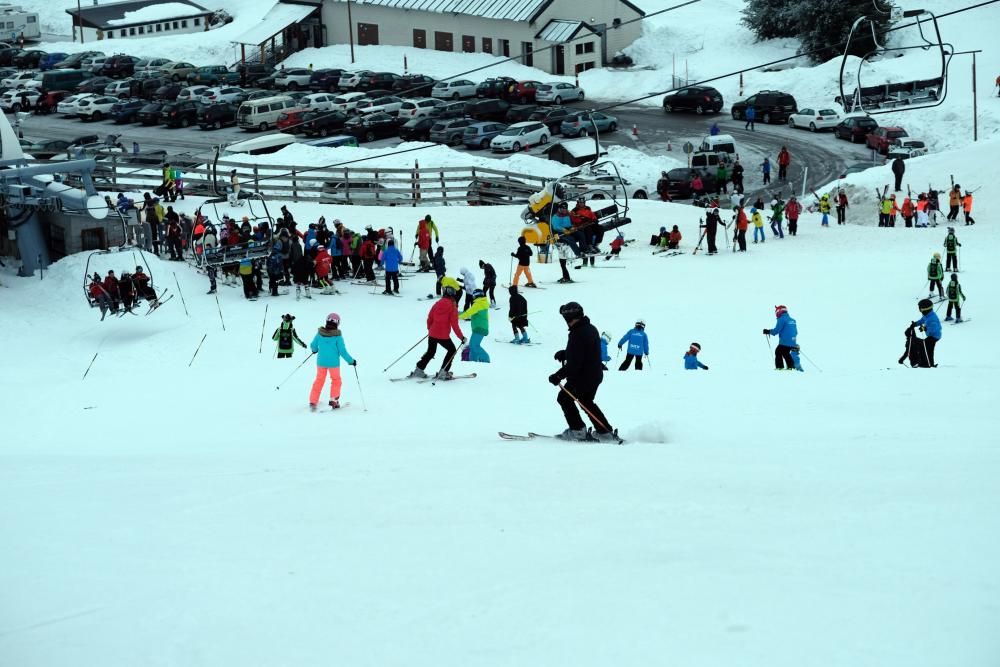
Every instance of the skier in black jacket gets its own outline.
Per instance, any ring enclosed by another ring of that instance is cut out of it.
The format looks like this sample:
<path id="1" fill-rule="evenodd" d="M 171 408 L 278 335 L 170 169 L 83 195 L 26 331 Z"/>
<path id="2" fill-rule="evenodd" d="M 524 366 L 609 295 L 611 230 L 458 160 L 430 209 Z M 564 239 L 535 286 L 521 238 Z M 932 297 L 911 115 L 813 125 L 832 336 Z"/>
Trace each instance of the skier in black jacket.
<path id="1" fill-rule="evenodd" d="M 527 315 L 528 311 L 527 301 L 523 295 L 519 294 L 517 285 L 509 287 L 509 318 L 512 328 L 514 337 L 510 343 L 521 344 L 530 342 L 526 329 L 529 323 Z"/>
<path id="2" fill-rule="evenodd" d="M 708 255 L 718 254 L 716 242 L 717 232 L 717 227 L 722 222 L 717 208 L 712 207 L 706 216 L 704 226 L 706 231 L 706 235 L 708 243 Z"/>
<path id="3" fill-rule="evenodd" d="M 568 302 L 559 309 L 568 326 L 569 331 L 566 349 L 556 352 L 555 359 L 562 363 L 562 367 L 548 378 L 550 383 L 558 387 L 564 378 L 567 382 L 562 386 L 557 401 L 563 412 L 569 427 L 557 437 L 568 440 L 584 441 L 590 438 L 576 405 L 577 400 L 588 414 L 594 426 L 594 437 L 601 441 L 620 442 L 616 434 L 611 428 L 606 418 L 594 401 L 599 386 L 603 378 L 603 366 L 601 360 L 601 342 L 599 333 L 584 314 L 582 306 L 575 302 Z"/>
<path id="4" fill-rule="evenodd" d="M 484 270 L 483 288 L 483 293 L 489 297 L 491 307 L 497 306 L 494 293 L 497 281 L 496 271 L 492 265 L 482 260 L 479 260 L 479 267 Z"/>

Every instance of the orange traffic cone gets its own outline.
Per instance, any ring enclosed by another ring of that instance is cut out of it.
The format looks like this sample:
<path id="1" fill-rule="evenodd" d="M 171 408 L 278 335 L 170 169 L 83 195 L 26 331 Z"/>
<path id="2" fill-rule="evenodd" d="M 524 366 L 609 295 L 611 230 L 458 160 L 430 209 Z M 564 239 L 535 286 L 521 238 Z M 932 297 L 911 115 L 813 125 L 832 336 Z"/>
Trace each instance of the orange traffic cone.
<path id="1" fill-rule="evenodd" d="M 632 130 L 632 136 L 638 137 L 639 134 L 638 129 L 636 124 L 634 124 Z"/>

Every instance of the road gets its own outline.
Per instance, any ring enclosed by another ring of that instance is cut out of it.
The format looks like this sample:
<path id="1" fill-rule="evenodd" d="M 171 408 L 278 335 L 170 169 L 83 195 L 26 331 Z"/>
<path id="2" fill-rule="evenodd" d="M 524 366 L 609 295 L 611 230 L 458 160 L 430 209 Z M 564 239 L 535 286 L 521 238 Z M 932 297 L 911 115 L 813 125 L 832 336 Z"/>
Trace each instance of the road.
<path id="1" fill-rule="evenodd" d="M 641 107 L 622 107 L 613 111 L 619 121 L 619 132 L 602 136 L 602 143 L 631 146 L 651 155 L 664 155 L 669 144 L 677 159 L 684 160 L 682 147 L 685 141 L 698 144 L 713 122 L 718 122 L 722 132 L 733 135 L 736 140 L 740 158 L 746 170 L 746 190 L 754 192 L 762 187 L 758 166 L 766 155 L 773 160 L 781 146 L 787 146 L 793 158 L 789 176 L 797 192 L 801 190 L 803 173 L 806 168 L 806 188 L 810 189 L 839 177 L 848 165 L 871 160 L 870 152 L 858 146 L 835 140 L 830 133 L 812 133 L 779 125 L 768 126 L 758 123 L 755 133 L 744 130 L 742 121 L 736 121 L 726 114 L 699 116 L 692 114 L 665 114 L 657 108 Z M 167 128 L 159 126 L 117 125 L 109 121 L 89 122 L 55 116 L 32 116 L 22 122 L 23 135 L 28 139 L 57 138 L 71 139 L 86 134 L 121 134 L 121 141 L 128 149 L 135 140 L 143 150 L 166 150 L 172 156 L 210 156 L 215 146 L 243 140 L 255 135 L 236 128 L 206 131 L 195 128 Z M 394 138 L 376 141 L 365 145 L 374 148 L 390 148 L 402 142 Z M 488 151 L 475 151 L 480 156 L 495 156 Z M 638 130 L 638 137 L 630 135 L 633 124 Z M 587 108 L 585 103 L 576 107 Z"/>

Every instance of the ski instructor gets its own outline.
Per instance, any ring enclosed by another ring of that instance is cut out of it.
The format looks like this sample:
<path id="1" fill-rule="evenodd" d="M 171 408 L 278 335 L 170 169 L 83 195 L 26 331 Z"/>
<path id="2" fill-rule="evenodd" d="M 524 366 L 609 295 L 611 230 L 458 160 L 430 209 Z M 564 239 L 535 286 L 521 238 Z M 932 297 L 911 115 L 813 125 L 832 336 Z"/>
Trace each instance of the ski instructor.
<path id="1" fill-rule="evenodd" d="M 560 313 L 566 322 L 569 330 L 566 348 L 555 353 L 555 360 L 562 364 L 561 368 L 548 377 L 550 383 L 561 388 L 557 400 L 563 411 L 568 427 L 558 438 L 574 441 L 585 441 L 593 439 L 604 442 L 620 443 L 617 433 L 611 429 L 607 419 L 594 401 L 599 386 L 603 379 L 603 366 L 601 360 L 601 339 L 597 330 L 585 315 L 581 305 L 576 302 L 569 302 L 560 307 Z M 585 410 L 594 426 L 594 435 L 589 434 L 577 408 L 577 403 Z M 566 379 L 565 385 L 559 384 Z"/>

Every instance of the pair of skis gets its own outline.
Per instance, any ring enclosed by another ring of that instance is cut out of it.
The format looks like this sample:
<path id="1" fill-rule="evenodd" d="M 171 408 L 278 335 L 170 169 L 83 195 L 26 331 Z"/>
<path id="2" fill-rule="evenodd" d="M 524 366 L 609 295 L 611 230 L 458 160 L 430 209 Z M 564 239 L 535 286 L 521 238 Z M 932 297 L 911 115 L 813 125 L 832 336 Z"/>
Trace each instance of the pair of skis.
<path id="1" fill-rule="evenodd" d="M 605 441 L 600 440 L 596 437 L 591 429 L 587 430 L 587 438 L 583 440 L 570 439 L 564 438 L 558 435 L 549 435 L 530 432 L 524 435 L 499 432 L 498 434 L 502 440 L 511 441 L 529 441 L 545 439 L 546 440 L 557 440 L 569 443 L 588 444 L 604 443 Z M 607 444 L 623 445 L 626 441 L 618 436 L 617 430 L 612 432 L 616 440 Z"/>
<path id="2" fill-rule="evenodd" d="M 439 378 L 432 375 L 424 378 L 420 378 L 413 376 L 406 376 L 398 378 L 390 378 L 390 381 L 395 382 L 415 380 L 419 383 L 423 383 L 430 382 L 434 385 L 437 381 L 446 382 L 462 379 L 469 379 L 477 377 L 477 373 L 469 373 L 471 374 L 454 375 L 450 378 Z"/>

